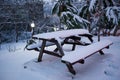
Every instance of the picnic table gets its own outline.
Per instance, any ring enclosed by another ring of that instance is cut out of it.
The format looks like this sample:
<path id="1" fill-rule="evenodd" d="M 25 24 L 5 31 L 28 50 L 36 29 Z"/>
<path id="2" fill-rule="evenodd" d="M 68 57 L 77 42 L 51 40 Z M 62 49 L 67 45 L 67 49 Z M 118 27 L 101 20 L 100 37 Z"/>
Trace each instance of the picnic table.
<path id="1" fill-rule="evenodd" d="M 85 59 L 89 57 L 98 52 L 102 55 L 104 55 L 104 52 L 102 50 L 106 48 L 110 48 L 108 47 L 113 44 L 112 41 L 109 40 L 105 40 L 93 43 L 92 35 L 86 30 L 84 29 L 73 29 L 69 30 L 65 30 L 53 32 L 45 33 L 34 35 L 33 35 L 32 39 L 39 41 L 34 44 L 27 46 L 27 49 L 30 50 L 35 50 L 39 51 L 38 62 L 42 61 L 42 58 L 44 53 L 58 57 L 62 58 L 61 59 L 61 62 L 65 63 L 69 71 L 70 72 L 75 75 L 76 74 L 76 70 L 75 72 L 73 65 L 77 63 L 85 64 L 83 63 L 85 63 Z M 72 47 L 72 51 L 68 52 L 65 52 L 62 46 L 65 44 L 69 44 L 73 45 Z M 45 47 L 50 46 L 52 45 L 56 45 L 56 47 L 53 51 L 47 50 L 46 51 Z M 91 43 L 82 42 L 81 40 L 81 36 L 87 37 L 90 41 Z M 76 47 L 76 45 L 80 45 L 85 46 L 79 49 L 75 49 Z"/>
<path id="2" fill-rule="evenodd" d="M 81 39 L 80 35 L 81 36 L 87 37 L 91 42 L 93 42 L 92 37 L 92 35 L 87 31 L 89 30 L 81 29 L 72 29 L 70 30 L 65 30 L 53 32 L 45 33 L 34 35 L 33 35 L 32 39 L 36 39 L 40 41 L 41 42 L 39 42 L 33 46 L 35 47 L 35 46 L 37 47 L 38 45 L 40 49 L 39 52 L 38 61 L 39 63 L 42 59 L 43 53 L 49 54 L 54 56 L 61 57 L 65 54 L 64 53 L 62 46 L 65 44 L 71 44 L 73 45 L 72 50 L 75 50 L 75 46 L 77 45 L 81 45 L 85 46 L 90 44 L 88 43 L 83 43 L 80 41 Z M 56 45 L 56 49 L 52 51 L 46 50 L 45 48 L 46 46 L 50 46 L 51 45 Z M 32 47 L 28 47 L 28 49 L 32 49 L 33 47 L 32 45 Z"/>

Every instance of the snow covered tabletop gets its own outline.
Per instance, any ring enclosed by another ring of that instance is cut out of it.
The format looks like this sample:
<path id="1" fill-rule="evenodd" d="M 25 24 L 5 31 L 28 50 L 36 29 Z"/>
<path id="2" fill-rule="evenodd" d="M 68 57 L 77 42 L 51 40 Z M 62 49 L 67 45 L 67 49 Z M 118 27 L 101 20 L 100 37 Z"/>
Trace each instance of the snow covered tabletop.
<path id="1" fill-rule="evenodd" d="M 85 57 L 89 56 L 89 55 L 94 53 L 106 47 L 111 44 L 113 43 L 109 40 L 101 40 L 103 41 L 97 42 L 92 44 L 81 48 L 71 52 L 66 52 L 64 56 L 62 58 L 63 61 L 67 61 L 71 63 L 72 63 L 81 59 L 85 59 Z"/>
<path id="2" fill-rule="evenodd" d="M 35 37 L 40 38 L 49 39 L 56 38 L 54 39 L 58 38 L 62 38 L 71 36 L 75 35 L 84 34 L 91 34 L 87 31 L 89 30 L 81 29 L 73 29 L 69 30 L 65 30 L 53 32 L 45 33 L 34 35 L 32 36 Z"/>

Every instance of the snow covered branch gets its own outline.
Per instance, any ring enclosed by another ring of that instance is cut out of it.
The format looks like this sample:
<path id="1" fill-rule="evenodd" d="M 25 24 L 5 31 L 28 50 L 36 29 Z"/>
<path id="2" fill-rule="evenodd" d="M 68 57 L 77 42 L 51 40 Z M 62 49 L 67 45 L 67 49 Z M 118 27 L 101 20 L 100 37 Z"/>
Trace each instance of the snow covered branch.
<path id="1" fill-rule="evenodd" d="M 113 6 L 115 7 L 107 7 L 106 10 L 106 15 L 109 21 L 110 21 L 111 19 L 114 24 L 118 25 L 118 15 L 119 17 L 118 11 L 120 11 L 119 7 Z"/>
<path id="2" fill-rule="evenodd" d="M 89 11 L 91 11 L 92 9 L 92 12 L 95 6 L 96 0 L 91 0 L 90 2 Z"/>

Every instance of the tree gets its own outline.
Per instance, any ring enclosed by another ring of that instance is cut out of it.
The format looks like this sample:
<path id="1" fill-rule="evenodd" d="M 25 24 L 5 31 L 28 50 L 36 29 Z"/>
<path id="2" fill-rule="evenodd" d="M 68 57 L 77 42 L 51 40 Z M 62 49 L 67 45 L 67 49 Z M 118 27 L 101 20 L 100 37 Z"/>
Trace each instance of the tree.
<path id="1" fill-rule="evenodd" d="M 85 5 L 80 8 L 79 13 L 80 16 L 85 18 L 86 19 L 91 22 L 91 24 L 89 28 L 88 27 L 89 31 L 90 31 L 94 30 L 96 27 L 98 35 L 98 40 L 100 40 L 100 32 L 103 28 L 104 33 L 110 33 L 110 30 L 111 32 L 113 28 L 115 33 L 116 32 L 117 32 L 116 30 L 118 29 L 119 21 L 120 20 L 119 17 L 120 11 L 120 7 L 117 7 L 117 6 L 113 0 L 86 0 Z M 106 31 L 109 30 L 109 32 Z"/>
<path id="2" fill-rule="evenodd" d="M 82 8 L 80 8 L 78 13 L 80 17 L 81 17 L 89 21 L 90 22 L 91 22 L 91 18 L 90 20 L 91 14 L 89 10 L 89 1 L 85 1 L 82 3 L 86 3 L 80 7 Z M 91 31 L 90 24 L 89 23 L 86 27 L 86 30 L 87 28 L 90 33 Z"/>
<path id="3" fill-rule="evenodd" d="M 119 18 L 120 11 L 120 7 L 117 7 L 116 2 L 115 4 L 114 0 L 89 0 L 81 1 L 85 4 L 79 8 L 81 9 L 77 9 L 73 4 L 73 0 L 58 0 L 58 1 L 55 5 L 52 12 L 54 13 L 52 14 L 57 14 L 60 18 L 62 23 L 67 25 L 70 28 L 77 28 L 75 27 L 76 25 L 78 29 L 79 28 L 82 26 L 85 26 L 83 27 L 89 30 L 89 32 L 90 32 L 96 28 L 98 31 L 99 36 L 100 34 L 100 32 L 103 28 L 103 33 L 110 33 L 110 30 L 111 32 L 113 28 L 115 33 L 116 31 L 119 27 L 118 28 L 119 23 L 118 23 L 120 19 Z M 91 22 L 91 24 L 90 25 L 86 23 L 88 23 Z M 109 30 L 109 32 L 106 31 Z"/>
<path id="4" fill-rule="evenodd" d="M 67 29 L 76 28 L 83 28 L 87 25 L 85 24 L 90 24 L 88 23 L 90 22 L 82 18 L 78 15 L 78 9 L 72 4 L 73 2 L 73 0 L 58 0 L 58 1 L 53 8 L 52 13 L 53 14 L 57 14 L 60 18 L 60 22 L 64 24 L 69 28 Z"/>

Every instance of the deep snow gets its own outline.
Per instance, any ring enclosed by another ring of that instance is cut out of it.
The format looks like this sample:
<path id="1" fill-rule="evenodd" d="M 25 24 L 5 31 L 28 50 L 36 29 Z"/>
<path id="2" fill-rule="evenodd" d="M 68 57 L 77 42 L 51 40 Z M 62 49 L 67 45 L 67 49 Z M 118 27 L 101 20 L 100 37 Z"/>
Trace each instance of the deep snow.
<path id="1" fill-rule="evenodd" d="M 43 57 L 43 61 L 38 63 L 37 61 L 38 53 L 38 52 L 33 51 L 29 51 L 25 50 L 24 52 L 24 48 L 26 44 L 25 42 L 14 43 L 4 44 L 1 46 L 0 53 L 0 80 L 119 80 L 120 78 L 120 37 L 114 37 L 112 36 L 108 37 L 103 37 L 100 39 L 108 39 L 114 42 L 113 43 L 109 49 L 104 49 L 105 55 L 102 55 L 96 54 L 90 57 L 85 60 L 85 64 L 75 64 L 74 67 L 77 73 L 75 76 L 68 72 L 68 70 L 65 64 L 61 63 L 61 59 L 50 55 L 45 54 Z M 67 51 L 71 46 L 65 45 L 64 47 Z M 47 49 L 52 49 L 55 47 L 53 46 L 51 47 L 47 47 Z M 94 40 L 97 40 L 96 36 L 95 38 L 94 36 Z"/>

